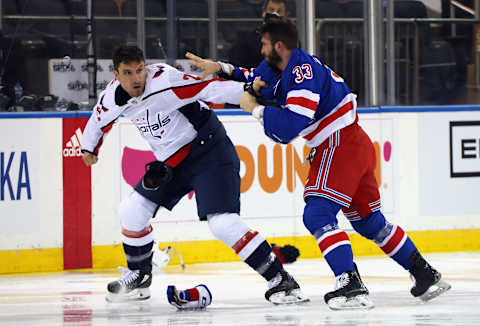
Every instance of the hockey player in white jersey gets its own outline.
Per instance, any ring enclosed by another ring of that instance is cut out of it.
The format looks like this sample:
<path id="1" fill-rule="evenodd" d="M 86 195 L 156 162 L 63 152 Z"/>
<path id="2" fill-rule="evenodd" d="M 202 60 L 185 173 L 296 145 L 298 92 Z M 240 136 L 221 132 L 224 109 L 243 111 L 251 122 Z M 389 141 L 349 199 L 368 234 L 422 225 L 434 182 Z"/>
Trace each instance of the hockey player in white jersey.
<path id="1" fill-rule="evenodd" d="M 101 94 L 84 131 L 82 145 L 83 160 L 88 167 L 97 162 L 99 149 L 105 135 L 120 116 L 129 118 L 149 144 L 157 160 L 147 164 L 145 174 L 128 197 L 121 202 L 118 212 L 121 223 L 121 236 L 128 267 L 119 279 L 108 284 L 107 301 L 148 299 L 150 295 L 149 287 L 152 281 L 152 252 L 154 241 L 150 220 L 161 207 L 171 210 L 183 196 L 194 190 L 196 194 L 197 209 L 200 220 L 206 220 L 213 235 L 235 251 L 240 258 L 267 280 L 269 288 L 265 294 L 266 299 L 275 304 L 294 303 L 309 301 L 302 293 L 298 284 L 285 270 L 265 239 L 259 232 L 251 229 L 240 219 L 240 190 L 239 161 L 236 151 L 221 122 L 205 102 L 225 103 L 232 93 L 239 99 L 243 91 L 243 83 L 213 79 L 205 81 L 196 76 L 185 74 L 166 64 L 157 64 L 146 66 L 142 51 L 135 46 L 122 45 L 114 51 L 113 60 L 115 77 Z"/>

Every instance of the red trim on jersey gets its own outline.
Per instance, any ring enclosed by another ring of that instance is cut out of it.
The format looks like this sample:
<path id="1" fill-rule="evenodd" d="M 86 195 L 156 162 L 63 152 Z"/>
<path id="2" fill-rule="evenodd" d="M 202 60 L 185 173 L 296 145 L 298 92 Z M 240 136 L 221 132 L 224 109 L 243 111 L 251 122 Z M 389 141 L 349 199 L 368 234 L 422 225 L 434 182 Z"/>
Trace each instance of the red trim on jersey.
<path id="1" fill-rule="evenodd" d="M 337 111 L 320 122 L 318 126 L 314 131 L 309 134 L 303 137 L 309 141 L 313 138 L 327 126 L 339 118 L 344 115 L 349 111 L 353 110 L 353 104 L 352 102 L 348 102 L 338 109 Z"/>
<path id="2" fill-rule="evenodd" d="M 258 231 L 249 230 L 246 234 L 239 239 L 232 247 L 233 251 L 234 249 L 237 255 L 256 235 L 258 235 Z"/>
<path id="3" fill-rule="evenodd" d="M 323 252 L 329 248 L 330 246 L 334 245 L 339 242 L 344 241 L 349 241 L 348 235 L 343 231 L 342 232 L 336 233 L 326 237 L 318 244 L 320 248 L 321 251 Z"/>
<path id="4" fill-rule="evenodd" d="M 316 110 L 318 104 L 319 103 L 303 97 L 289 97 L 288 99 L 287 97 L 286 105 L 292 104 L 293 105 L 298 105 L 313 111 L 317 111 Z"/>
<path id="5" fill-rule="evenodd" d="M 218 78 L 214 78 L 203 82 L 187 85 L 172 88 L 172 91 L 176 94 L 178 98 L 183 99 L 191 98 L 195 96 L 213 81 L 218 81 L 222 80 Z"/>
<path id="6" fill-rule="evenodd" d="M 404 237 L 405 233 L 401 227 L 397 226 L 394 234 L 387 243 L 383 246 L 381 248 L 387 255 L 391 253 L 398 245 Z"/>
<path id="7" fill-rule="evenodd" d="M 221 109 L 225 108 L 225 104 L 223 103 L 217 103 L 207 102 L 207 104 L 210 108 L 215 109 Z"/>
<path id="8" fill-rule="evenodd" d="M 96 147 L 94 148 L 93 153 L 95 153 L 97 156 L 99 153 L 99 148 L 102 146 L 103 142 L 103 136 L 102 136 L 99 141 Z"/>
<path id="9" fill-rule="evenodd" d="M 122 228 L 122 231 L 121 231 L 123 235 L 129 238 L 140 238 L 144 237 L 149 234 L 153 231 L 153 227 L 150 225 L 139 231 L 133 231 Z"/>
<path id="10" fill-rule="evenodd" d="M 171 167 L 175 167 L 183 161 L 187 156 L 190 152 L 192 144 L 191 142 L 184 146 L 166 160 L 165 163 Z"/>
<path id="11" fill-rule="evenodd" d="M 186 289 L 187 293 L 188 291 L 189 297 L 189 301 L 198 301 L 199 299 L 199 292 L 197 288 Z"/>
<path id="12" fill-rule="evenodd" d="M 104 133 L 108 133 L 111 129 L 112 128 L 115 121 L 114 119 L 113 121 L 112 121 L 105 126 L 103 127 L 101 127 L 102 132 Z"/>
<path id="13" fill-rule="evenodd" d="M 163 72 L 163 67 L 159 66 L 156 66 L 160 69 L 156 72 L 155 71 L 154 77 L 153 75 L 152 79 L 159 77 L 164 71 Z"/>

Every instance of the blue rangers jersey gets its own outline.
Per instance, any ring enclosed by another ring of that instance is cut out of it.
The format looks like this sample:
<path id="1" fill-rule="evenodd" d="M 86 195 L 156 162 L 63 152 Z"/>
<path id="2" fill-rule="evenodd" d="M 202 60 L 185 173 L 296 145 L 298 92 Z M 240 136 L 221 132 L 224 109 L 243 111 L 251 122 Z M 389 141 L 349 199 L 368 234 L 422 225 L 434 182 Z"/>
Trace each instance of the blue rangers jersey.
<path id="1" fill-rule="evenodd" d="M 142 95 L 132 98 L 120 85 L 118 80 L 112 80 L 105 89 L 100 93 L 98 101 L 85 128 L 82 139 L 82 151 L 98 154 L 104 136 L 111 128 L 117 119 L 122 116 L 127 118 L 136 126 L 143 137 L 149 144 L 157 160 L 168 162 L 170 158 L 179 157 L 178 153 L 185 150 L 196 137 L 199 129 L 212 113 L 205 102 L 239 104 L 239 100 L 243 92 L 243 83 L 218 79 L 202 80 L 197 76 L 185 74 L 166 64 L 155 64 L 146 67 L 147 73 L 145 89 Z M 179 164 L 177 158 L 173 165 Z"/>
<path id="2" fill-rule="evenodd" d="M 331 69 L 317 58 L 296 47 L 292 52 L 291 56 L 285 70 L 281 72 L 267 65 L 265 61 L 252 71 L 236 68 L 231 77 L 236 80 L 246 80 L 252 81 L 259 75 L 269 86 L 262 90 L 262 95 L 267 99 L 274 99 L 281 109 L 271 106 L 265 106 L 263 117 L 265 134 L 275 141 L 281 143 L 287 143 L 297 136 L 302 136 L 309 147 L 317 147 L 334 132 L 357 121 L 358 117 L 356 111 L 356 96 L 349 89 L 344 80 Z"/>
<path id="3" fill-rule="evenodd" d="M 276 84 L 280 78 L 282 74 L 280 70 L 270 67 L 264 59 L 257 67 L 249 70 L 244 68 L 239 67 L 235 67 L 231 75 L 230 76 L 223 73 L 219 76 L 227 79 L 231 79 L 244 82 L 249 82 L 253 81 L 257 77 L 261 77 L 262 80 L 267 83 L 267 87 L 260 90 L 260 92 L 264 100 L 268 102 L 269 101 L 275 100 L 274 92 L 274 88 Z"/>

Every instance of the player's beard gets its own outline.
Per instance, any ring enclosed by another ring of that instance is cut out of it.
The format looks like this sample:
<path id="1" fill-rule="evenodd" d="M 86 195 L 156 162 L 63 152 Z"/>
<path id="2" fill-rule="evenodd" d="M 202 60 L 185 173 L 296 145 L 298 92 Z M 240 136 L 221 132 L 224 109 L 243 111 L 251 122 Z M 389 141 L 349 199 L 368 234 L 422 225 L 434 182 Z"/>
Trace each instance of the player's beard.
<path id="1" fill-rule="evenodd" d="M 272 50 L 270 54 L 265 57 L 267 64 L 273 68 L 278 69 L 278 65 L 281 61 L 281 58 L 275 48 L 272 48 Z"/>

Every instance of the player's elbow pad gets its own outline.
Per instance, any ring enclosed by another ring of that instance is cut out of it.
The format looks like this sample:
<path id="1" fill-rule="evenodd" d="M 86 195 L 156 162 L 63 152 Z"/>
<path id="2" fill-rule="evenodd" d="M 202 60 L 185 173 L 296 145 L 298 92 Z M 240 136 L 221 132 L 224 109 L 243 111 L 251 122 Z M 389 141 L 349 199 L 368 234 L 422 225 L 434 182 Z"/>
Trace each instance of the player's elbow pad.
<path id="1" fill-rule="evenodd" d="M 309 119 L 308 118 L 295 113 L 291 112 L 286 109 L 279 109 L 268 107 L 264 108 L 264 127 L 266 135 L 270 137 L 273 140 L 280 143 L 286 144 L 293 140 L 308 124 Z"/>
<path id="2" fill-rule="evenodd" d="M 267 131 L 265 127 L 265 134 L 270 138 L 276 142 L 279 143 L 283 144 L 287 144 L 297 136 L 296 134 L 290 135 L 273 131 Z"/>

